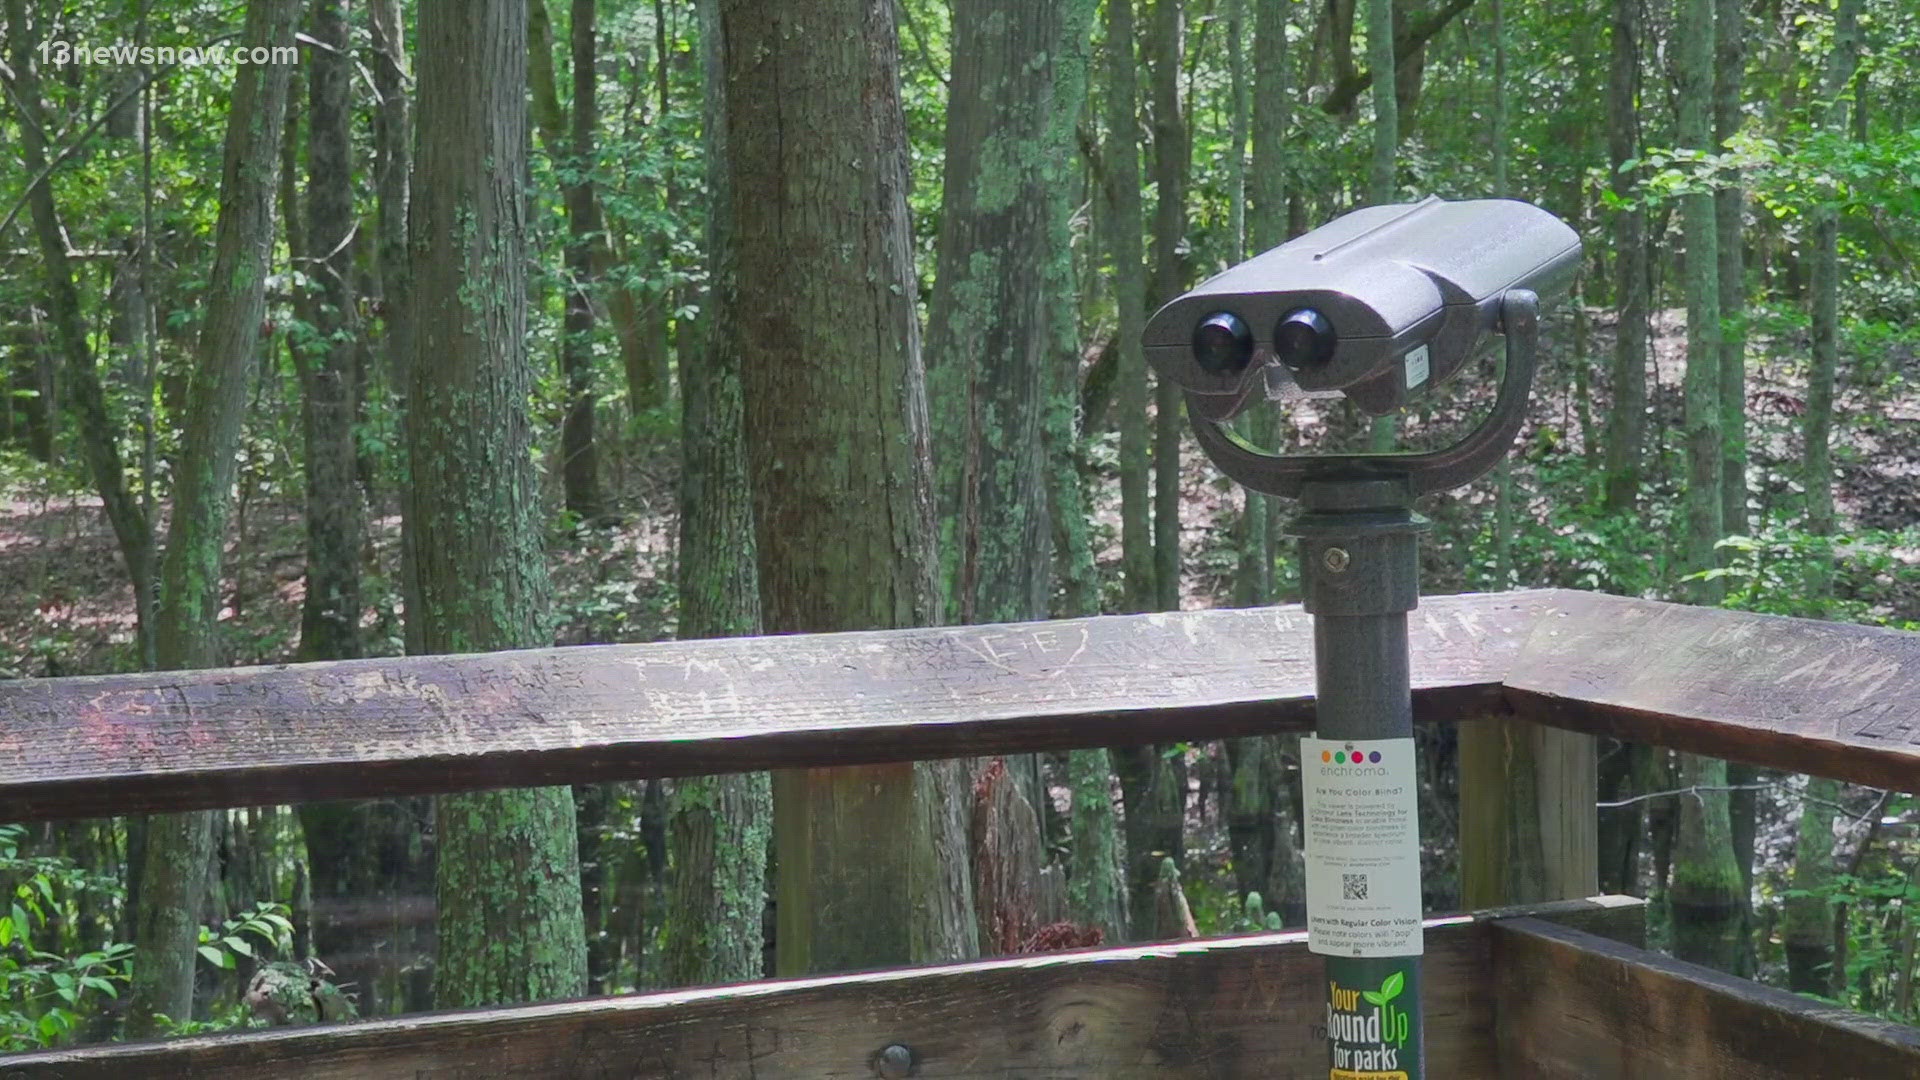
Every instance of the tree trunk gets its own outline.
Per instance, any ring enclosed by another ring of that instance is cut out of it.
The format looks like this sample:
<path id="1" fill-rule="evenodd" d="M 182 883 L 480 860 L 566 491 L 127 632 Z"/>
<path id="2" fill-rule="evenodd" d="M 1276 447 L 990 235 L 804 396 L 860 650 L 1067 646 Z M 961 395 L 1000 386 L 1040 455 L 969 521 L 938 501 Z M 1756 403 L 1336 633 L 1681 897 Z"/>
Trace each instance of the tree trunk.
<path id="1" fill-rule="evenodd" d="M 1612 403 L 1606 426 L 1606 508 L 1613 513 L 1630 513 L 1636 509 L 1643 466 L 1647 398 L 1646 371 L 1648 294 L 1645 207 L 1639 200 L 1637 177 L 1621 167 L 1639 156 L 1638 124 L 1640 0 L 1613 0 L 1610 34 L 1610 63 L 1607 114 L 1610 190 L 1628 205 L 1613 212 L 1614 294 L 1616 337 L 1610 372 Z"/>
<path id="2" fill-rule="evenodd" d="M 1112 794 L 1114 763 L 1107 750 L 1083 750 L 1069 753 L 1068 776 L 1071 798 L 1072 834 L 1069 871 L 1069 907 L 1078 922 L 1101 929 L 1107 942 L 1129 940 L 1128 903 L 1123 865 L 1124 855 Z"/>
<path id="3" fill-rule="evenodd" d="M 1153 537 L 1149 527 L 1147 374 L 1141 338 L 1145 319 L 1145 284 L 1142 246 L 1143 220 L 1140 191 L 1137 79 L 1133 17 L 1135 0 L 1107 0 L 1107 141 L 1101 156 L 1105 171 L 1106 222 L 1114 268 L 1114 287 L 1117 316 L 1119 464 L 1121 496 L 1121 530 L 1125 610 L 1147 611 L 1155 605 Z"/>
<path id="4" fill-rule="evenodd" d="M 1837 929 L 1830 889 L 1833 876 L 1833 823 L 1841 786 L 1836 781 L 1809 776 L 1798 829 L 1793 875 L 1794 896 L 1787 898 L 1783 931 L 1790 990 L 1829 994 L 1839 985 L 1844 959 L 1837 955 L 1835 944 L 1845 940 L 1844 926 Z M 1832 204 L 1815 208 L 1812 297 L 1812 360 L 1804 425 L 1808 533 L 1830 537 L 1835 527 L 1830 439 L 1835 381 L 1838 364 L 1838 210 Z M 1842 0 L 1837 9 L 1833 41 L 1822 86 L 1826 106 L 1825 124 L 1833 131 L 1846 131 L 1848 114 L 1841 92 L 1854 77 L 1860 46 L 1860 0 Z M 1826 601 L 1831 589 L 1830 556 L 1821 553 L 1808 591 L 1816 601 Z"/>
<path id="5" fill-rule="evenodd" d="M 1151 93 L 1155 211 L 1153 227 L 1153 279 L 1149 302 L 1156 306 L 1170 300 L 1184 289 L 1188 276 L 1186 259 L 1180 249 L 1186 235 L 1186 194 L 1190 158 L 1188 132 L 1180 88 L 1184 54 L 1184 31 L 1180 0 L 1154 0 L 1146 46 Z M 1156 379 L 1153 460 L 1154 500 L 1154 606 L 1161 610 L 1179 610 L 1182 584 L 1180 451 L 1184 419 L 1184 396 L 1171 380 Z"/>
<path id="6" fill-rule="evenodd" d="M 1091 0 L 965 0 L 956 7 L 936 285 L 930 308 L 927 349 L 947 614 L 967 623 L 1044 619 L 1050 602 L 1052 561 L 1045 420 L 1058 348 L 1072 348 L 1071 328 L 1062 343 L 1055 309 L 1071 303 L 1068 251 L 1054 246 L 1068 233 L 1068 168 L 1084 79 L 1076 76 L 1085 56 L 1093 11 Z M 1036 756 L 1014 755 L 1004 763 L 1030 813 L 994 818 L 1000 828 L 1039 822 L 1032 811 L 1044 798 Z M 990 836 L 995 851 L 1040 850 L 1038 833 L 1028 838 Z M 994 882 L 1025 896 L 1037 895 L 1038 881 L 1008 881 L 996 872 Z"/>
<path id="7" fill-rule="evenodd" d="M 1367 0 L 1368 65 L 1372 76 L 1371 97 L 1374 112 L 1373 140 L 1368 189 L 1370 202 L 1380 204 L 1393 202 L 1397 193 L 1396 165 L 1399 136 L 1398 109 L 1396 92 L 1397 76 L 1393 36 L 1394 0 Z"/>
<path id="8" fill-rule="evenodd" d="M 637 432 L 641 416 L 667 403 L 669 388 L 669 350 L 667 313 L 671 298 L 665 282 L 642 285 L 630 279 L 614 282 L 608 296 L 608 311 L 618 342 L 628 392 L 629 416 Z M 652 4 L 655 35 L 654 77 L 658 94 L 654 125 L 665 138 L 669 101 L 669 50 L 664 6 L 660 0 Z M 639 253 L 630 260 L 615 253 L 617 262 L 633 261 L 664 273 L 671 255 L 664 242 L 650 225 L 641 240 Z M 660 188 L 667 197 L 659 205 L 671 206 L 674 184 L 671 161 Z M 644 96 L 644 88 L 637 88 L 636 96 Z"/>
<path id="9" fill-rule="evenodd" d="M 1056 164 L 1056 185 L 1051 197 L 1065 201 L 1062 210 L 1049 216 L 1050 239 L 1045 252 L 1045 287 L 1051 300 L 1046 309 L 1045 329 L 1049 366 L 1048 403 L 1044 430 L 1059 614 L 1093 615 L 1099 611 L 1099 582 L 1095 564 L 1082 436 L 1093 424 L 1092 416 L 1081 413 L 1081 401 L 1079 317 L 1082 303 L 1097 293 L 1097 247 L 1083 246 L 1086 276 L 1077 277 L 1071 208 L 1084 200 L 1089 217 L 1088 235 L 1100 238 L 1099 199 L 1093 195 L 1092 162 L 1070 174 L 1064 162 Z M 1053 123 L 1062 128 L 1061 143 L 1071 148 L 1077 137 L 1077 127 L 1088 114 L 1088 89 L 1093 11 L 1090 6 L 1074 32 L 1061 34 L 1055 78 Z M 1074 155 L 1076 165 L 1086 158 Z"/>
<path id="10" fill-rule="evenodd" d="M 682 448 L 678 635 L 683 638 L 759 633 L 760 615 L 751 504 L 742 419 L 740 342 L 725 329 L 735 320 L 734 249 L 728 216 L 731 203 L 725 136 L 725 84 L 718 0 L 702 0 L 699 9 L 703 62 L 706 167 L 709 196 L 708 249 L 714 260 L 703 310 L 706 314 L 698 357 L 682 372 Z M 674 875 L 666 919 L 666 978 L 672 985 L 744 981 L 763 975 L 762 918 L 766 903 L 766 854 L 772 828 L 771 787 L 767 773 L 686 778 L 675 783 L 668 825 Z"/>
<path id="11" fill-rule="evenodd" d="M 1129 181 L 1137 124 L 1131 2 L 1109 0 L 1109 136 L 1113 144 L 1106 156 L 1116 201 L 1111 223 L 1116 235 L 1116 294 L 1120 305 L 1122 485 L 1124 558 L 1140 569 L 1141 590 L 1133 591 L 1129 572 L 1128 606 L 1135 610 L 1178 610 L 1180 593 L 1178 448 L 1181 399 L 1173 383 L 1158 382 L 1154 397 L 1152 559 L 1133 560 L 1134 544 L 1126 539 L 1130 431 L 1137 436 L 1142 476 L 1132 482 L 1145 507 L 1145 362 L 1128 373 L 1138 349 L 1146 301 L 1126 279 L 1138 273 L 1140 224 L 1137 174 Z M 1152 101 L 1155 190 L 1153 300 L 1162 302 L 1178 292 L 1184 275 L 1177 249 L 1185 227 L 1186 134 L 1179 93 L 1182 32 L 1178 0 L 1154 0 L 1145 51 Z M 1166 746 L 1117 748 L 1111 754 L 1121 781 L 1128 872 L 1129 926 L 1134 935 L 1151 937 L 1155 931 L 1154 900 L 1161 856 L 1182 858 L 1184 787 L 1178 785 Z M 1149 547 L 1145 509 L 1135 527 L 1141 549 Z"/>
<path id="12" fill-rule="evenodd" d="M 1721 494 L 1723 419 L 1720 404 L 1721 344 L 1715 199 L 1711 190 L 1681 196 L 1685 245 L 1684 287 L 1687 303 L 1687 365 L 1684 390 L 1687 475 L 1686 511 L 1687 525 L 1685 569 L 1696 574 L 1717 565 L 1716 544 L 1724 533 Z M 1713 0 L 1678 0 L 1675 31 L 1678 110 L 1677 145 L 1710 153 L 1713 145 L 1710 113 L 1714 51 Z M 1725 592 L 1720 579 L 1693 581 L 1687 591 L 1695 603 L 1716 604 Z"/>
<path id="13" fill-rule="evenodd" d="M 742 351 L 742 390 L 763 619 L 769 633 L 919 626 L 937 620 L 925 386 L 917 327 L 894 7 L 857 0 L 810 0 L 773 7 L 748 0 L 722 0 L 720 21 L 726 74 L 726 132 L 737 305 L 729 327 Z M 955 762 L 792 770 L 774 777 L 778 887 L 777 969 L 792 974 L 971 956 L 978 951 L 965 855 L 967 790 Z"/>
<path id="14" fill-rule="evenodd" d="M 566 387 L 566 406 L 562 424 L 562 475 L 565 507 L 584 523 L 599 523 L 605 512 L 599 474 L 595 427 L 596 398 L 591 340 L 594 324 L 592 297 L 597 276 L 595 248 L 601 229 L 592 174 L 595 159 L 594 134 L 598 119 L 595 95 L 597 83 L 594 0 L 571 0 L 571 44 L 573 95 L 569 146 L 573 181 L 563 186 L 569 235 L 564 257 L 568 276 L 560 367 Z"/>
<path id="15" fill-rule="evenodd" d="M 334 982 L 354 985 L 362 1016 L 430 1008 L 432 1002 L 416 972 L 429 971 L 434 949 L 430 801 L 424 798 L 305 804 L 297 808 L 306 847 L 307 895 L 298 919 L 307 952 L 332 969 Z M 308 608 L 303 612 L 302 659 L 356 655 L 358 628 L 317 602 L 326 581 L 350 580 L 358 588 L 360 498 L 354 486 L 349 366 L 343 370 L 332 363 L 333 341 L 317 333 L 288 341 L 301 381 L 309 508 Z M 340 244 L 351 226 L 350 145 L 346 140 L 347 58 L 316 48 L 309 88 L 308 214 L 300 213 L 297 200 L 299 71 L 294 72 L 281 151 L 280 204 L 291 262 L 305 268 L 320 288 L 295 292 L 295 318 L 322 332 L 343 333 L 351 316 L 339 292 L 352 261 Z M 376 189 L 382 201 L 376 239 L 390 370 L 397 313 L 385 305 L 404 291 L 404 194 L 395 209 L 391 186 L 405 187 L 406 175 L 392 176 L 392 144 L 407 139 L 406 127 L 382 129 L 393 103 L 381 102 L 376 119 Z M 374 70 L 400 89 L 391 37 L 399 29 L 397 9 L 369 11 L 372 32 L 379 35 Z M 339 511 L 341 495 L 351 495 L 353 544 L 330 513 Z M 322 3 L 315 11 L 315 35 L 344 32 L 337 12 L 325 23 Z M 402 261 L 394 268 L 390 245 L 397 245 Z M 403 582 L 411 567 L 403 545 Z"/>
<path id="16" fill-rule="evenodd" d="M 413 253 L 416 351 L 411 368 L 407 438 L 412 484 L 406 518 L 418 567 L 420 604 L 406 614 L 420 623 L 419 646 L 429 654 L 549 646 L 549 596 L 526 407 L 532 377 L 525 352 L 527 119 L 526 115 L 527 11 L 522 0 L 423 0 L 420 11 L 419 138 L 409 235 Z M 576 996 L 585 990 L 585 955 L 574 802 L 565 787 L 441 797 L 435 807 L 440 940 L 434 1002 L 444 1008 Z"/>
<path id="17" fill-rule="evenodd" d="M 1230 265 L 1242 261 L 1247 254 L 1246 200 L 1247 196 L 1246 157 L 1251 108 L 1245 56 L 1245 0 L 1227 0 L 1226 47 L 1229 72 L 1229 123 L 1227 157 L 1228 234 L 1229 242 L 1227 261 Z"/>
<path id="18" fill-rule="evenodd" d="M 597 124 L 595 6 L 592 0 L 572 0 L 570 43 L 573 106 L 571 114 L 560 100 L 553 62 L 553 35 L 546 0 L 528 0 L 529 68 L 532 116 L 540 145 L 562 177 L 561 192 L 569 232 L 563 255 L 565 271 L 563 331 L 559 351 L 559 370 L 565 390 L 561 429 L 560 468 L 564 507 L 581 522 L 592 526 L 602 521 L 604 510 L 599 479 L 591 341 L 594 319 L 592 299 L 604 243 L 592 179 L 594 129 Z"/>
<path id="19" fill-rule="evenodd" d="M 1490 0 L 1494 57 L 1492 91 L 1491 155 L 1492 171 L 1491 193 L 1494 198 L 1510 198 L 1507 108 L 1507 45 L 1504 12 L 1502 0 Z M 1513 511 L 1515 500 L 1511 454 L 1501 456 L 1494 469 L 1495 515 L 1492 538 L 1494 561 L 1493 589 L 1498 592 L 1514 586 L 1514 570 L 1512 561 Z"/>
<path id="20" fill-rule="evenodd" d="M 1841 786 L 1837 781 L 1809 776 L 1797 828 L 1792 875 L 1792 893 L 1784 901 L 1783 944 L 1788 967 L 1788 989 L 1802 993 L 1829 994 L 1833 985 L 1834 937 L 1834 908 L 1832 896 L 1834 842 L 1833 827 Z"/>
<path id="21" fill-rule="evenodd" d="M 1814 209 L 1811 300 L 1812 350 L 1804 425 L 1807 532 L 1829 538 L 1835 530 L 1831 436 L 1835 383 L 1838 365 L 1839 318 L 1838 313 L 1839 269 L 1837 250 L 1839 210 L 1829 201 Z M 1859 55 L 1859 0 L 1842 0 L 1837 10 L 1834 43 L 1821 91 L 1827 104 L 1825 122 L 1831 132 L 1847 131 L 1847 106 L 1841 94 L 1852 79 Z M 1832 587 L 1831 554 L 1818 554 L 1809 591 L 1816 600 L 1825 601 Z"/>
<path id="22" fill-rule="evenodd" d="M 347 0 L 319 0 L 312 6 L 312 35 L 321 45 L 308 51 L 308 158 L 306 274 L 318 284 L 319 302 L 310 306 L 313 333 L 305 348 L 296 348 L 303 394 L 302 416 L 305 444 L 307 562 L 299 654 L 301 660 L 346 659 L 360 655 L 361 582 L 359 569 L 364 526 L 357 476 L 356 419 L 356 350 L 360 330 L 352 287 L 354 218 L 350 129 L 352 62 L 348 54 Z"/>
<path id="23" fill-rule="evenodd" d="M 1125 814 L 1123 833 L 1126 845 L 1130 927 L 1137 939 L 1146 940 L 1155 932 L 1155 893 L 1162 858 L 1171 858 L 1177 867 L 1184 864 L 1184 822 L 1188 776 L 1175 748 L 1157 745 L 1116 748 L 1111 751 L 1121 786 Z"/>
<path id="24" fill-rule="evenodd" d="M 963 622 L 1003 622 L 1044 618 L 1049 603 L 1051 567 L 1044 429 L 1048 377 L 1056 360 L 1052 309 L 1067 301 L 1055 263 L 1066 256 L 1051 247 L 1065 229 L 1071 140 L 1080 84 L 1055 85 L 1061 66 L 1084 54 L 1093 9 L 1087 0 L 960 0 L 954 13 L 953 70 L 947 114 L 945 172 L 935 288 L 930 305 L 926 348 L 948 613 Z"/>
<path id="25" fill-rule="evenodd" d="M 1598 815 L 1599 888 L 1603 893 L 1639 895 L 1640 891 L 1639 859 L 1645 835 L 1645 803 L 1638 801 L 1627 801 L 1637 794 L 1636 783 L 1643 770 L 1643 759 L 1649 751 L 1637 744 L 1621 742 L 1610 746 L 1597 762 L 1598 801 L 1625 804 L 1600 808 Z"/>
<path id="26" fill-rule="evenodd" d="M 1266 908 L 1280 912 L 1288 901 L 1300 899 L 1288 878 L 1295 855 L 1291 834 L 1291 814 L 1283 812 L 1284 795 L 1275 788 L 1274 780 L 1281 772 L 1277 758 L 1281 750 L 1275 737 L 1256 737 L 1226 740 L 1228 775 L 1223 801 L 1236 890 L 1243 899 L 1252 893 L 1259 893 Z"/>
<path id="27" fill-rule="evenodd" d="M 377 206 L 377 261 L 380 283 L 379 309 L 384 327 L 384 351 L 389 387 L 403 416 L 413 346 L 408 231 L 408 188 L 412 167 L 411 78 L 407 70 L 404 28 L 399 0 L 369 0 L 369 14 L 373 83 L 379 99 L 373 110 L 374 171 Z M 403 529 L 401 541 L 401 593 L 403 610 L 412 610 L 418 599 L 417 575 L 408 532 Z M 406 649 L 414 653 L 419 647 L 408 620 Z"/>
<path id="28" fill-rule="evenodd" d="M 1721 351 L 1715 195 L 1705 191 L 1683 196 L 1685 251 L 1684 271 L 1688 316 L 1685 417 L 1687 472 L 1687 569 L 1697 574 L 1717 564 L 1716 544 L 1723 532 L 1721 495 L 1723 418 L 1720 408 Z M 1675 956 L 1736 972 L 1746 951 L 1741 877 L 1734 861 L 1727 792 L 1698 790 L 1680 799 L 1670 890 Z M 1715 41 L 1712 0 L 1679 0 L 1676 16 L 1679 145 L 1709 152 L 1712 147 L 1710 108 Z M 1726 763 L 1685 753 L 1679 762 L 1682 787 L 1726 787 Z M 1691 582 L 1689 592 L 1695 603 L 1717 604 L 1725 593 L 1721 581 L 1710 579 Z"/>
<path id="29" fill-rule="evenodd" d="M 1252 251 L 1262 252 L 1284 241 L 1287 230 L 1287 205 L 1285 136 L 1290 117 L 1290 87 L 1287 79 L 1286 18 L 1294 6 L 1291 0 L 1255 0 L 1253 56 L 1253 99 L 1250 120 L 1252 170 L 1249 189 L 1252 213 L 1247 224 Z"/>
<path id="30" fill-rule="evenodd" d="M 1744 884 L 1734 858 L 1727 790 L 1727 767 L 1724 761 L 1683 753 L 1680 771 L 1681 787 L 1695 789 L 1680 797 L 1679 822 L 1673 852 L 1672 881 L 1669 891 L 1675 957 L 1738 974 L 1747 951 L 1742 898 Z"/>
<path id="31" fill-rule="evenodd" d="M 1244 52 L 1244 0 L 1228 0 L 1227 45 L 1230 81 L 1231 106 L 1228 150 L 1229 248 L 1226 261 L 1235 265 L 1247 257 L 1248 235 L 1245 209 L 1248 193 L 1245 163 L 1251 107 Z M 1239 606 L 1256 606 L 1270 602 L 1272 587 L 1272 542 L 1268 532 L 1267 498 L 1241 485 L 1241 510 L 1234 533 L 1237 552 L 1234 580 L 1234 602 Z M 1257 408 L 1241 417 L 1242 433 L 1259 442 L 1260 428 L 1273 426 L 1263 410 Z"/>
<path id="32" fill-rule="evenodd" d="M 1373 140 L 1368 191 L 1370 203 L 1376 205 L 1393 203 L 1397 196 L 1397 148 L 1399 140 L 1397 77 L 1393 29 L 1395 0 L 1367 0 L 1367 28 L 1370 73 L 1372 77 L 1372 103 L 1374 111 Z M 1397 432 L 1397 415 L 1372 418 L 1368 447 L 1375 452 L 1387 450 L 1393 446 Z"/>
<path id="33" fill-rule="evenodd" d="M 290 64 L 238 68 L 225 145 L 213 271 L 187 404 L 182 451 L 174 472 L 174 502 L 164 563 L 156 644 L 158 665 L 165 671 L 216 666 L 219 660 L 216 617 L 234 464 L 265 303 L 265 282 L 274 224 L 275 171 L 291 71 Z M 197 934 L 213 838 L 211 812 L 156 815 L 149 819 L 135 943 L 142 960 L 135 968 L 128 1013 L 128 1035 L 147 1036 L 164 1031 L 161 1015 L 177 1023 L 191 1018 Z M 300 4 L 293 0 L 257 0 L 249 5 L 243 39 L 253 47 L 291 46 Z"/>
<path id="34" fill-rule="evenodd" d="M 1746 196 L 1736 171 L 1715 193 L 1717 280 L 1722 340 L 1720 346 L 1720 396 L 1722 419 L 1722 530 L 1724 535 L 1743 535 L 1748 531 L 1746 464 L 1745 276 L 1743 253 L 1743 221 Z M 1713 98 L 1715 151 L 1739 132 L 1743 117 L 1741 96 L 1745 61 L 1745 5 L 1739 0 L 1714 0 L 1716 21 Z"/>

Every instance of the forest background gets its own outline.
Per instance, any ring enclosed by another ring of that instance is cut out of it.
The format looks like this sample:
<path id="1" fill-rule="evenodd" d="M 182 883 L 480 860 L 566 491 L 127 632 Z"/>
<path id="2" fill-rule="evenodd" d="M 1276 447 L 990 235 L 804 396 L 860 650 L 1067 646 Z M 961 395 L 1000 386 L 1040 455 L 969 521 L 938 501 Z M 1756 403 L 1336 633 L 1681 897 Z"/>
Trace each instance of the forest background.
<path id="1" fill-rule="evenodd" d="M 1580 230 L 1587 256 L 1575 293 L 1546 311 L 1546 363 L 1516 455 L 1495 476 L 1427 504 L 1426 594 L 1554 585 L 1920 630 L 1920 284 L 1920 12 L 1904 0 L 1598 0 L 1505 6 L 1498 0 L 471 0 L 249 0 L 248 4 L 6 0 L 0 44 L 0 650 L 12 678 L 717 635 L 996 621 L 1298 600 L 1281 507 L 1229 485 L 1190 444 L 1178 396 L 1146 374 L 1137 341 L 1150 309 L 1214 272 L 1365 203 L 1510 195 L 1540 204 Z M 553 997 L 1109 941 L 1224 933 L 1300 921 L 1297 741 L 1277 737 L 974 761 L 0 827 L 0 1048 Z M 1607 742 L 1600 750 L 1602 888 L 1657 899 L 1654 939 L 1677 955 L 1911 1022 L 1920 924 L 1920 806 L 1909 796 Z M 1445 440 L 1489 400 L 1485 370 L 1387 424 L 1333 403 L 1289 400 L 1244 422 L 1248 439 L 1303 449 Z M 1422 730 L 1422 829 L 1428 909 L 1460 905 L 1453 726 Z M 853 776 L 906 814 L 811 820 Z M 234 67 L 179 56 L 181 45 L 298 49 L 296 61 Z M 868 888 L 853 926 L 812 899 Z M 821 852 L 867 851 L 866 885 Z"/>

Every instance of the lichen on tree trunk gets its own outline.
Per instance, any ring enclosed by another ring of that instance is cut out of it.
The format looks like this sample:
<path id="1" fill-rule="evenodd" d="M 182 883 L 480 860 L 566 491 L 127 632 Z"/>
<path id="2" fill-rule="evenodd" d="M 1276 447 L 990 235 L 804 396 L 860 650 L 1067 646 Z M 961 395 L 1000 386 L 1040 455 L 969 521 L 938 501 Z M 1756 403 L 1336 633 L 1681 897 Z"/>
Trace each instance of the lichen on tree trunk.
<path id="1" fill-rule="evenodd" d="M 760 608 L 742 413 L 739 341 L 729 332 L 735 287 L 726 161 L 724 61 L 717 0 L 700 0 L 699 11 L 702 47 L 707 181 L 712 200 L 707 225 L 708 248 L 714 254 L 702 324 L 705 330 L 682 374 L 682 448 L 678 634 L 681 638 L 754 634 L 760 629 Z M 668 898 L 665 971 L 671 985 L 742 981 L 763 975 L 762 918 L 765 909 L 766 859 L 772 827 L 772 788 L 765 772 L 684 779 L 674 784 L 668 826 L 673 878 Z"/>
<path id="2" fill-rule="evenodd" d="M 312 49 L 306 75 L 309 89 L 306 230 L 307 273 L 319 298 L 309 308 L 313 322 L 310 335 L 294 349 L 303 392 L 302 415 L 305 449 L 307 560 L 299 655 L 302 660 L 345 659 L 360 655 L 362 508 L 357 475 L 356 418 L 357 342 L 360 332 L 350 277 L 353 271 L 352 236 L 355 228 L 352 181 L 351 100 L 345 0 L 325 0 L 312 6 L 312 34 L 322 47 Z"/>
<path id="3" fill-rule="evenodd" d="M 918 333 L 893 6 L 849 0 L 814 0 L 771 7 L 745 0 L 723 0 L 720 11 L 727 86 L 725 121 L 738 302 L 730 327 L 743 347 L 742 387 L 763 619 L 769 633 L 923 625 L 937 621 L 926 401 Z M 778 970 L 787 973 L 963 957 L 978 950 L 965 859 L 965 779 L 951 762 L 783 772 L 775 778 L 776 844 L 779 862 Z"/>
<path id="4" fill-rule="evenodd" d="M 526 5 L 518 0 L 425 0 L 420 9 L 419 134 L 409 233 L 414 268 L 415 350 L 410 376 L 407 440 L 411 480 L 406 519 L 417 567 L 419 643 L 424 652 L 484 651 L 550 645 L 549 597 L 527 411 L 531 377 L 526 351 Z M 565 787 L 442 797 L 435 808 L 440 945 L 434 1000 L 444 1008 L 575 996 L 585 991 L 585 953 L 573 798 Z"/>
<path id="5" fill-rule="evenodd" d="M 158 667 L 169 670 L 214 666 L 219 662 L 216 633 L 223 551 L 237 447 L 264 307 L 267 260 L 274 223 L 274 170 L 261 164 L 274 161 L 281 137 L 290 72 L 286 64 L 238 68 L 224 153 L 214 261 L 206 316 L 197 345 L 181 453 L 174 470 L 174 504 L 162 574 L 155 642 Z M 160 1031 L 159 1015 L 180 1023 L 191 1018 L 197 935 L 213 841 L 212 814 L 195 812 L 149 818 L 145 848 L 140 910 L 135 917 L 139 961 L 135 967 L 128 1014 L 129 1035 L 150 1035 Z M 300 5 L 292 0 L 259 0 L 249 6 L 244 39 L 253 47 L 290 45 Z"/>

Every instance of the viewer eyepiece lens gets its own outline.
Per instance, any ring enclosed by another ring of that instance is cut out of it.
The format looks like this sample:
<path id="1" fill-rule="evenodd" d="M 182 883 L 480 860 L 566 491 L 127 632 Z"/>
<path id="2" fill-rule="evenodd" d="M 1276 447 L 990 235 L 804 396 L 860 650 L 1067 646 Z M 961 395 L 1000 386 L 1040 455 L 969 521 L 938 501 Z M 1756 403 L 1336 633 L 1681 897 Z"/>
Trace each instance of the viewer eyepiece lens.
<path id="1" fill-rule="evenodd" d="M 1314 308 L 1297 308 L 1282 317 L 1274 331 L 1274 354 L 1283 364 L 1295 370 L 1323 364 L 1332 357 L 1337 341 L 1337 336 L 1329 321 Z"/>
<path id="2" fill-rule="evenodd" d="M 1207 372 L 1217 375 L 1233 374 L 1245 369 L 1252 357 L 1254 345 L 1251 331 L 1241 318 L 1229 312 L 1218 312 L 1209 316 L 1195 328 L 1192 341 L 1193 353 L 1198 364 Z"/>

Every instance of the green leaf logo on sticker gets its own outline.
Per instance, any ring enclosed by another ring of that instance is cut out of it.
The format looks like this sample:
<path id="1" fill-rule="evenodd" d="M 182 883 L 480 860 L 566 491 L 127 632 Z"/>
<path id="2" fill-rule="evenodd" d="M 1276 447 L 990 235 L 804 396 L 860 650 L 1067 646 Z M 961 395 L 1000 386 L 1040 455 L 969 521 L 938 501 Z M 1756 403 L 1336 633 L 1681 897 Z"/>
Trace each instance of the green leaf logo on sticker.
<path id="1" fill-rule="evenodd" d="M 1383 1007 L 1403 992 L 1405 984 L 1404 974 L 1396 971 L 1385 979 L 1379 991 L 1362 991 L 1362 997 L 1370 1003 Z"/>

